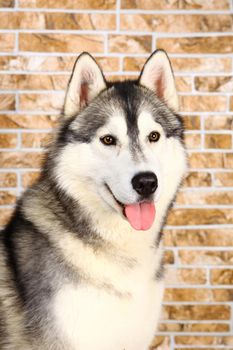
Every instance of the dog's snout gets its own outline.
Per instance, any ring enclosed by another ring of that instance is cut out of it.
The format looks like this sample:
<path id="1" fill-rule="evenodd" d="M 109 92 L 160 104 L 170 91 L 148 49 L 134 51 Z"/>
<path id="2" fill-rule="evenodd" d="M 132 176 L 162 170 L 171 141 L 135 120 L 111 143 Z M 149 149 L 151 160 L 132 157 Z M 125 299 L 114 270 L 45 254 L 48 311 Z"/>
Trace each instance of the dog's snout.
<path id="1" fill-rule="evenodd" d="M 144 197 L 146 197 L 154 193 L 158 186 L 158 182 L 157 177 L 153 172 L 141 172 L 134 176 L 132 180 L 132 185 L 134 189 L 136 192 Z"/>

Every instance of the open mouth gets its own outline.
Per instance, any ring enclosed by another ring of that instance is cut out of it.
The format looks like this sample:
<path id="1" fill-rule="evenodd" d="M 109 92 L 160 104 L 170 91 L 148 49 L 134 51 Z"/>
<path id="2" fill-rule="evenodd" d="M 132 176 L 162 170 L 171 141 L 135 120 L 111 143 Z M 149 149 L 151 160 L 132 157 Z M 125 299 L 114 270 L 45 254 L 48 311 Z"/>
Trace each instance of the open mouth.
<path id="1" fill-rule="evenodd" d="M 146 230 L 150 229 L 153 224 L 155 217 L 155 205 L 153 201 L 147 202 L 146 201 L 133 203 L 131 204 L 124 204 L 119 201 L 114 195 L 110 188 L 106 183 L 105 185 L 108 191 L 114 199 L 117 204 L 121 209 L 123 213 L 123 214 L 132 227 L 136 230 Z"/>
<path id="2" fill-rule="evenodd" d="M 122 203 L 118 200 L 117 199 L 114 195 L 109 186 L 105 183 L 105 186 L 108 191 L 111 195 L 115 201 L 121 209 L 124 215 L 125 215 L 124 210 L 124 204 Z"/>

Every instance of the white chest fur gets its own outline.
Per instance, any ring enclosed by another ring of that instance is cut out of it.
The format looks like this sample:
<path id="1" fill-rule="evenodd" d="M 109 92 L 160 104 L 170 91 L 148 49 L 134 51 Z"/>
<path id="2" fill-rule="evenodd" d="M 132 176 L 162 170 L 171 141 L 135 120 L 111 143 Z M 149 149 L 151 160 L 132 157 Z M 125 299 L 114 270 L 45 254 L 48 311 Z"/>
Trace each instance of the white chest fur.
<path id="1" fill-rule="evenodd" d="M 117 296 L 96 288 L 85 286 L 75 287 L 71 285 L 67 285 L 62 288 L 57 295 L 55 300 L 54 307 L 55 318 L 58 332 L 62 338 L 62 341 L 67 345 L 67 349 L 80 350 L 147 350 L 156 328 L 159 315 L 163 288 L 162 283 L 151 282 L 144 286 L 136 286 L 134 295 L 126 296 Z"/>
<path id="2" fill-rule="evenodd" d="M 122 245 L 123 249 L 117 250 L 117 257 L 124 257 L 136 263 L 128 267 L 120 260 L 116 261 L 116 252 L 108 252 L 108 254 L 98 254 L 91 248 L 76 240 L 71 239 L 60 241 L 60 246 L 67 261 L 84 273 L 85 279 L 78 284 L 66 284 L 56 294 L 53 303 L 53 310 L 56 332 L 64 345 L 64 350 L 147 350 L 155 332 L 160 311 L 163 288 L 162 282 L 155 282 L 155 273 L 159 266 L 161 258 L 161 251 L 153 246 L 153 237 L 148 234 L 145 238 L 139 234 L 127 240 Z"/>

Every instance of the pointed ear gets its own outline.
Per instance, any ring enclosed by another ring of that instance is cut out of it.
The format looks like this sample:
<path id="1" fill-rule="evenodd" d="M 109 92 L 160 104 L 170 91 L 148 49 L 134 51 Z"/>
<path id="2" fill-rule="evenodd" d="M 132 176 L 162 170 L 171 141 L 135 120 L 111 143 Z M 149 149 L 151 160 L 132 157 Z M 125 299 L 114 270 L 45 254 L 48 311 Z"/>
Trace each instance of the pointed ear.
<path id="1" fill-rule="evenodd" d="M 170 61 L 165 51 L 161 50 L 157 50 L 151 55 L 145 64 L 140 75 L 139 79 L 139 83 L 144 86 L 154 91 L 158 97 L 166 102 L 168 106 L 172 108 L 176 113 L 179 109 L 178 96 L 176 90 L 175 84 L 174 77 Z"/>
<path id="2" fill-rule="evenodd" d="M 69 82 L 66 94 L 64 106 L 64 116 L 67 117 L 76 115 L 80 110 L 90 103 L 90 101 L 96 97 L 100 92 L 106 88 L 106 82 L 102 71 L 92 56 L 84 51 L 77 59 L 75 63 L 71 77 Z"/>

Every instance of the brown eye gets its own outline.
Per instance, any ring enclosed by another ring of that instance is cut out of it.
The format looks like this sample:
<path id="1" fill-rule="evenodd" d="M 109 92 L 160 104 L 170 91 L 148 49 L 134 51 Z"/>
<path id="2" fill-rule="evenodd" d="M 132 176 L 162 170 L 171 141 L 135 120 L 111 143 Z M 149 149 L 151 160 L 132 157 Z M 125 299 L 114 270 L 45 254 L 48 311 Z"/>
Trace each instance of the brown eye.
<path id="1" fill-rule="evenodd" d="M 101 136 L 100 140 L 103 144 L 108 146 L 115 145 L 116 145 L 116 141 L 115 137 L 114 137 L 111 135 L 106 135 L 102 137 Z"/>
<path id="2" fill-rule="evenodd" d="M 160 133 L 156 131 L 154 131 L 150 133 L 148 137 L 149 141 L 152 142 L 157 142 L 160 138 Z"/>

